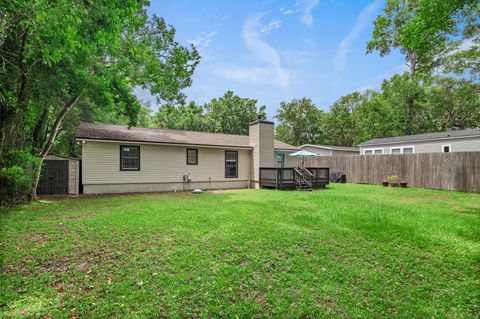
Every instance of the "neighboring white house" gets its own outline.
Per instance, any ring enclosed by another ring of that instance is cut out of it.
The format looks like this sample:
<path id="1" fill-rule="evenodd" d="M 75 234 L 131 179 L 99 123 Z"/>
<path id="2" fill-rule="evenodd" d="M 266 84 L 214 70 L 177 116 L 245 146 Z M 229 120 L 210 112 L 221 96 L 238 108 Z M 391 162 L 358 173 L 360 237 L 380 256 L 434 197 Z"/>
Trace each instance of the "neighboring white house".
<path id="1" fill-rule="evenodd" d="M 299 146 L 300 149 L 308 151 L 317 154 L 318 156 L 337 155 L 359 155 L 359 149 L 354 147 L 348 147 L 328 145 L 306 144 Z"/>
<path id="2" fill-rule="evenodd" d="M 435 152 L 453 152 L 480 151 L 480 129 L 471 129 L 413 135 L 381 138 L 373 139 L 360 144 L 360 155 L 397 154 L 426 153 Z"/>
<path id="3" fill-rule="evenodd" d="M 187 190 L 197 188 L 210 189 L 259 187 L 259 179 L 260 167 L 295 167 L 298 160 L 287 155 L 298 150 L 298 148 L 274 139 L 274 123 L 258 119 L 249 126 L 249 136 L 151 128 L 141 128 L 89 123 L 81 123 L 76 134 L 76 140 L 82 142 L 82 178 L 83 190 L 85 194 Z"/>

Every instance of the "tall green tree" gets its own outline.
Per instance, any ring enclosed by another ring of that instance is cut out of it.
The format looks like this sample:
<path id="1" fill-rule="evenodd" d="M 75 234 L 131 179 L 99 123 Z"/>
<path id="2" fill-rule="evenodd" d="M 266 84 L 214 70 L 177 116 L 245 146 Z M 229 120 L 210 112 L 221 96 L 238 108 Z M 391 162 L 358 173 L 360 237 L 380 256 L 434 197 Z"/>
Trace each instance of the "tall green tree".
<path id="1" fill-rule="evenodd" d="M 323 122 L 326 140 L 328 141 L 328 144 L 342 146 L 355 146 L 360 143 L 357 109 L 367 100 L 367 94 L 363 94 L 358 92 L 355 92 L 341 97 L 330 107 L 330 111 L 326 116 L 325 121 Z"/>
<path id="2" fill-rule="evenodd" d="M 290 102 L 281 102 L 280 106 L 277 110 L 276 118 L 277 118 L 279 122 L 276 128 L 276 137 L 284 142 L 299 146 L 300 145 L 308 143 L 321 143 L 323 140 L 322 124 L 323 118 L 323 112 L 317 108 L 311 99 L 305 97 L 301 99 L 294 99 Z"/>
<path id="3" fill-rule="evenodd" d="M 199 60 L 199 55 L 195 49 L 181 46 L 174 40 L 175 30 L 158 17 L 149 17 L 144 8 L 147 2 L 130 0 L 114 1 L 50 1 L 36 0 L 26 1 L 9 0 L 2 2 L 1 11 L 4 16 L 0 54 L 0 61 L 4 67 L 0 73 L 0 162 L 11 149 L 23 149 L 35 155 L 39 160 L 33 181 L 32 196 L 34 196 L 40 172 L 40 165 L 50 150 L 62 128 L 64 118 L 81 103 L 84 108 L 103 109 L 107 112 L 114 110 L 128 118 L 131 126 L 135 123 L 142 106 L 133 93 L 133 87 L 140 86 L 146 88 L 160 100 L 170 101 L 184 98 L 180 90 L 190 85 L 192 75 Z"/>
<path id="4" fill-rule="evenodd" d="M 202 105 L 198 105 L 192 101 L 187 104 L 181 104 L 176 106 L 171 104 L 167 104 L 161 105 L 153 120 L 156 127 L 182 130 L 203 131 L 208 131 L 208 126 L 204 108 Z"/>
<path id="5" fill-rule="evenodd" d="M 204 106 L 206 114 L 209 130 L 213 132 L 218 132 L 244 135 L 248 134 L 248 128 L 250 123 L 256 120 L 258 114 L 264 119 L 266 115 L 264 105 L 257 107 L 257 100 L 248 98 L 242 98 L 236 95 L 232 91 L 228 91 L 221 97 L 212 99 L 211 101 Z"/>
<path id="6" fill-rule="evenodd" d="M 410 134 L 422 133 L 424 129 L 422 125 L 424 124 L 422 112 L 425 106 L 426 96 L 425 82 L 411 79 L 407 72 L 401 75 L 395 75 L 391 78 L 383 81 L 380 92 L 369 92 L 365 99 L 356 110 L 356 124 L 360 142 L 374 138 L 381 137 L 405 135 L 405 127 L 407 122 L 410 122 Z M 415 102 L 409 111 L 404 106 L 411 101 Z"/>
<path id="7" fill-rule="evenodd" d="M 256 120 L 257 115 L 266 118 L 265 105 L 257 106 L 257 101 L 254 99 L 240 97 L 236 95 L 231 91 L 227 91 L 223 96 L 213 99 L 209 102 L 202 105 L 198 105 L 193 102 L 186 104 L 182 103 L 178 105 L 168 104 L 162 105 L 159 110 L 155 115 L 155 120 L 156 126 L 166 128 L 188 130 L 245 135 L 248 134 L 248 128 L 250 123 Z"/>
<path id="8" fill-rule="evenodd" d="M 428 91 L 429 96 L 425 118 L 426 122 L 430 124 L 430 131 L 441 131 L 448 130 L 472 128 L 480 126 L 480 84 L 475 82 L 460 78 L 446 77 L 437 77 Z"/>
<path id="9" fill-rule="evenodd" d="M 464 26 L 473 24 L 468 23 L 478 9 L 478 2 L 471 0 L 388 0 L 382 15 L 378 16 L 374 23 L 374 29 L 372 38 L 367 45 L 367 54 L 377 50 L 381 56 L 387 55 L 394 49 L 399 49 L 404 56 L 409 69 L 410 81 L 414 82 L 408 85 L 413 86 L 422 79 L 418 78 L 427 75 L 436 68 L 441 66 L 445 60 L 458 46 L 458 42 L 453 39 L 461 33 L 460 29 Z M 415 108 L 416 103 L 414 94 L 411 94 L 404 102 L 406 117 L 404 123 L 404 134 L 411 134 L 413 131 Z"/>

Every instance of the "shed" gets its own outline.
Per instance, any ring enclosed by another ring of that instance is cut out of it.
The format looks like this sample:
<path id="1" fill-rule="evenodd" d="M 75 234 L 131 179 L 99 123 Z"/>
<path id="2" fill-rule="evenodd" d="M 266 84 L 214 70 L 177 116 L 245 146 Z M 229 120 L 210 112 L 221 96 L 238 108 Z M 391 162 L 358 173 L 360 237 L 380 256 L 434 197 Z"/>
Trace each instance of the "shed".
<path id="1" fill-rule="evenodd" d="M 42 166 L 40 178 L 37 190 L 37 195 L 68 195 L 79 194 L 80 176 L 80 162 L 78 159 L 54 154 L 48 154 L 45 159 Z"/>

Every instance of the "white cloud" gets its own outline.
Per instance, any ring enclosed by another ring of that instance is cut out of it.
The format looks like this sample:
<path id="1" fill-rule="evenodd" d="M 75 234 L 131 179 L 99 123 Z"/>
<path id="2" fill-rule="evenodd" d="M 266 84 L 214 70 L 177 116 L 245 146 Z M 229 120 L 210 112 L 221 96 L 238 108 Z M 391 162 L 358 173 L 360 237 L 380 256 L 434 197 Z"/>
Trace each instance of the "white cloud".
<path id="1" fill-rule="evenodd" d="M 282 24 L 282 21 L 273 19 L 275 20 L 271 20 L 268 24 L 264 26 L 260 29 L 260 33 L 261 35 L 265 35 L 276 29 L 280 28 Z"/>
<path id="2" fill-rule="evenodd" d="M 344 70 L 346 66 L 348 52 L 349 54 L 350 47 L 353 43 L 358 37 L 363 30 L 372 20 L 380 5 L 382 1 L 380 0 L 375 0 L 366 6 L 359 14 L 353 27 L 345 38 L 341 42 L 337 48 L 336 53 L 334 60 L 334 64 L 336 76 L 336 83 L 338 84 L 340 80 L 341 74 Z"/>
<path id="3" fill-rule="evenodd" d="M 473 46 L 478 45 L 472 40 L 474 39 L 466 39 L 459 43 L 457 49 L 453 50 L 451 54 L 457 53 L 463 51 L 465 51 L 471 49 Z"/>
<path id="4" fill-rule="evenodd" d="M 200 35 L 193 39 L 188 39 L 186 42 L 195 46 L 200 51 L 205 49 L 209 46 L 212 41 L 213 37 L 218 34 L 218 31 L 213 31 L 208 33 L 203 31 Z"/>
<path id="5" fill-rule="evenodd" d="M 281 8 L 280 11 L 281 11 L 283 15 L 289 15 L 295 13 L 295 11 L 294 10 Z"/>
<path id="6" fill-rule="evenodd" d="M 289 77 L 282 67 L 280 56 L 274 48 L 261 39 L 259 29 L 261 27 L 260 20 L 262 16 L 261 14 L 254 14 L 247 17 L 242 34 L 245 44 L 250 51 L 260 60 L 271 67 L 276 71 L 275 81 L 278 86 L 285 90 L 288 90 L 289 84 Z"/>
<path id="7" fill-rule="evenodd" d="M 313 19 L 312 12 L 314 8 L 318 5 L 319 1 L 320 0 L 305 0 L 301 2 L 303 5 L 303 9 L 302 14 L 300 18 L 300 21 L 309 27 L 313 27 Z"/>
<path id="8" fill-rule="evenodd" d="M 302 41 L 306 44 L 310 46 L 314 46 L 315 44 L 315 40 L 310 38 L 303 38 Z"/>
<path id="9" fill-rule="evenodd" d="M 382 80 L 391 78 L 393 75 L 398 74 L 402 74 L 409 71 L 409 68 L 407 64 L 405 63 L 401 63 L 403 64 L 398 65 L 392 69 L 391 70 L 390 72 L 380 74 L 372 78 L 375 80 Z"/>
<path id="10" fill-rule="evenodd" d="M 224 78 L 243 82 L 267 84 L 274 84 L 286 91 L 289 89 L 289 85 L 290 75 L 282 68 L 280 55 L 275 49 L 266 42 L 261 39 L 261 30 L 262 26 L 260 22 L 262 14 L 254 14 L 247 17 L 243 28 L 242 35 L 245 44 L 249 51 L 260 61 L 265 65 L 258 67 L 232 66 L 215 69 L 214 73 L 218 76 Z"/>
<path id="11" fill-rule="evenodd" d="M 391 75 L 398 74 L 402 74 L 410 70 L 408 66 L 404 63 L 402 63 L 394 68 L 392 73 L 391 74 Z"/>
<path id="12" fill-rule="evenodd" d="M 281 53 L 285 60 L 291 63 L 302 64 L 310 60 L 313 56 L 313 52 L 309 51 L 304 51 L 288 50 Z"/>
<path id="13" fill-rule="evenodd" d="M 296 14 L 300 15 L 300 21 L 308 27 L 312 27 L 314 21 L 312 13 L 313 9 L 319 4 L 319 0 L 297 0 L 291 8 L 287 8 L 281 7 L 280 11 L 283 15 L 287 15 Z"/>
<path id="14" fill-rule="evenodd" d="M 222 78 L 227 79 L 234 80 L 240 82 L 260 84 L 266 84 L 271 82 L 272 77 L 276 77 L 276 69 L 269 67 L 253 67 L 231 66 L 227 66 L 214 70 L 214 74 Z"/>

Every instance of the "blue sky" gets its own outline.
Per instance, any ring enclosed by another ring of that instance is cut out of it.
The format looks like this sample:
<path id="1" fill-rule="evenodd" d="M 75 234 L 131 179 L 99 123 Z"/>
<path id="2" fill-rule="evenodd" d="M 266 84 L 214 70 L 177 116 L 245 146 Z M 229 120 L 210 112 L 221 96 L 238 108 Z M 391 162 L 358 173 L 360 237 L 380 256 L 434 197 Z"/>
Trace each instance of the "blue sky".
<path id="1" fill-rule="evenodd" d="M 257 99 L 259 103 L 267 105 L 267 116 L 272 119 L 281 101 L 289 101 L 294 98 L 310 97 L 319 108 L 326 110 L 338 98 L 353 91 L 379 87 L 383 79 L 405 69 L 403 57 L 397 52 L 382 58 L 377 53 L 366 55 L 364 50 L 372 32 L 374 19 L 383 10 L 384 0 L 373 0 L 367 1 L 353 0 L 217 1 L 153 0 L 149 11 L 162 17 L 177 30 L 176 40 L 185 45 L 192 43 L 199 49 L 202 59 L 195 73 L 192 86 L 185 90 L 189 100 L 203 103 L 220 96 L 227 90 L 232 90 L 240 96 Z M 142 99 L 149 100 L 143 91 L 138 94 Z M 151 102 L 155 111 L 155 101 Z"/>

